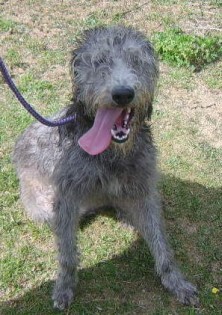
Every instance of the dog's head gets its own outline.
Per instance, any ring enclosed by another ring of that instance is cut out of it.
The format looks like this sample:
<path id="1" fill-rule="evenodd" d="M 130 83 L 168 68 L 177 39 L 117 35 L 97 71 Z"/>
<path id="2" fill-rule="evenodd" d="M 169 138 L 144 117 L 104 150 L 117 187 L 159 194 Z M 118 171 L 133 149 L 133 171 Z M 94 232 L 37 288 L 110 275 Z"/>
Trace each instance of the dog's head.
<path id="1" fill-rule="evenodd" d="M 112 141 L 119 143 L 125 143 L 131 136 L 139 128 L 146 118 L 150 118 L 152 110 L 152 103 L 158 75 L 158 63 L 153 49 L 149 41 L 141 33 L 129 28 L 117 26 L 108 28 L 99 28 L 91 30 L 85 32 L 84 37 L 78 48 L 73 53 L 73 57 L 71 63 L 75 97 L 77 102 L 81 102 L 84 107 L 84 114 L 94 119 L 94 125 L 79 141 L 80 146 L 90 154 L 98 154 L 104 151 Z"/>

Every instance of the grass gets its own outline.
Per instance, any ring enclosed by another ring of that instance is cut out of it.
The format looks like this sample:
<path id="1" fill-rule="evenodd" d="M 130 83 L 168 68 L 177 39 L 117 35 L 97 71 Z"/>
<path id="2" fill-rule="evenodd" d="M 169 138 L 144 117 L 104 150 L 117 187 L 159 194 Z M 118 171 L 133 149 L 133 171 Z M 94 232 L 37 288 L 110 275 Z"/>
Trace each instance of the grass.
<path id="1" fill-rule="evenodd" d="M 192 67 L 194 70 L 199 71 L 207 64 L 214 62 L 222 57 L 222 38 L 214 36 L 200 36 L 187 34 L 178 28 L 171 28 L 163 32 L 157 32 L 153 37 L 154 45 L 162 60 L 166 61 L 172 65 L 188 67 Z"/>
<path id="2" fill-rule="evenodd" d="M 163 200 L 168 234 L 177 259 L 186 275 L 199 287 L 201 304 L 199 310 L 179 305 L 171 295 L 163 289 L 158 278 L 153 271 L 153 260 L 144 242 L 135 232 L 116 221 L 114 217 L 101 215 L 84 223 L 79 233 L 79 245 L 81 252 L 79 271 L 80 280 L 76 298 L 70 309 L 62 314 L 81 315 L 112 314 L 167 315 L 179 314 L 184 315 L 221 315 L 222 297 L 221 235 L 222 217 L 221 211 L 222 203 L 221 180 L 222 176 L 221 125 L 221 61 L 212 62 L 216 47 L 212 41 L 204 41 L 221 35 L 215 31 L 220 21 L 218 14 L 219 1 L 201 2 L 201 7 L 190 1 L 156 0 L 141 6 L 141 1 L 126 2 L 122 1 L 98 2 L 76 1 L 74 5 L 67 1 L 53 1 L 49 4 L 42 0 L 34 1 L 24 0 L 22 7 L 16 0 L 7 1 L 0 0 L 1 8 L 0 27 L 1 53 L 9 68 L 13 78 L 28 101 L 34 104 L 38 111 L 45 115 L 51 114 L 69 102 L 71 87 L 68 71 L 69 52 L 75 44 L 83 29 L 101 25 L 120 23 L 137 27 L 151 38 L 157 33 L 164 37 L 157 40 L 167 51 L 168 56 L 179 61 L 167 63 L 165 56 L 160 63 L 161 71 L 159 91 L 154 104 L 153 131 L 159 151 L 159 163 L 161 171 L 160 189 Z M 0 262 L 0 315 L 59 314 L 53 310 L 50 296 L 57 267 L 53 237 L 47 226 L 40 226 L 28 220 L 24 213 L 19 197 L 18 182 L 11 161 L 11 153 L 16 138 L 33 120 L 21 107 L 0 78 L 0 235 L 1 241 Z M 192 41 L 198 39 L 194 29 L 188 30 L 195 19 L 200 25 L 209 25 L 195 54 L 194 67 L 202 69 L 198 74 L 189 67 Z M 219 288 L 220 292 L 216 294 L 211 293 L 213 287 Z M 181 51 L 186 51 L 186 60 L 181 59 Z M 184 30 L 176 34 L 175 27 Z M 210 62 L 204 59 L 208 51 Z M 170 37 L 173 45 L 168 45 Z"/>
<path id="3" fill-rule="evenodd" d="M 5 19 L 4 18 L 0 18 L 0 30 L 4 32 L 7 32 L 14 28 L 16 24 L 14 21 Z"/>

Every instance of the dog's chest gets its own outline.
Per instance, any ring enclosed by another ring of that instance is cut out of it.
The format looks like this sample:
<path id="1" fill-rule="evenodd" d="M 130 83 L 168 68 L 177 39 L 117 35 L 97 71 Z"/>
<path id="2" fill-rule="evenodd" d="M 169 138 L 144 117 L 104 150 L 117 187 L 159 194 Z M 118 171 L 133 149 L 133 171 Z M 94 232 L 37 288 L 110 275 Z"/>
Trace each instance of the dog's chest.
<path id="1" fill-rule="evenodd" d="M 113 196 L 118 196 L 122 194 L 123 188 L 123 184 L 122 180 L 114 176 L 112 176 L 108 182 L 107 184 L 106 191 L 108 195 Z"/>
<path id="2" fill-rule="evenodd" d="M 137 197 L 142 194 L 143 195 L 147 193 L 148 187 L 148 176 L 141 176 L 140 172 L 132 172 L 128 169 L 124 170 L 121 170 L 102 173 L 98 182 L 99 184 L 97 188 L 99 191 L 101 188 L 101 193 L 106 195 L 112 199 L 118 198 Z"/>

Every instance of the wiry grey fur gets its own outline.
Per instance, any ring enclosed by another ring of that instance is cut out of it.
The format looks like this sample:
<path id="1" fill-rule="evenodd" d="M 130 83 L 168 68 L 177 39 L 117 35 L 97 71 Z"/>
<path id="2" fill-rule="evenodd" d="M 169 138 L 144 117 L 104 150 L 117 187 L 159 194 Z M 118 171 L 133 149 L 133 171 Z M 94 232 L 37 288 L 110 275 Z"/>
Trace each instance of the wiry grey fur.
<path id="1" fill-rule="evenodd" d="M 186 281 L 173 260 L 172 252 L 166 239 L 163 223 L 161 217 L 161 204 L 157 189 L 156 152 L 152 139 L 150 128 L 144 121 L 151 117 L 153 96 L 158 76 L 158 64 L 152 46 L 142 34 L 131 29 L 131 28 L 120 27 L 100 28 L 85 32 L 84 37 L 78 48 L 74 51 L 71 65 L 73 80 L 73 101 L 71 106 L 61 112 L 58 116 L 65 116 L 76 113 L 77 117 L 76 122 L 59 128 L 50 128 L 37 123 L 30 126 L 17 141 L 14 153 L 14 160 L 21 187 L 21 197 L 25 207 L 32 219 L 51 222 L 56 237 L 59 254 L 59 270 L 53 294 L 54 306 L 62 310 L 70 304 L 75 294 L 77 279 L 77 253 L 76 236 L 81 216 L 91 209 L 96 209 L 102 206 L 111 206 L 123 212 L 127 219 L 132 223 L 145 239 L 155 260 L 156 270 L 162 281 L 163 285 L 177 297 L 181 303 L 197 305 L 198 301 L 196 288 Z M 81 149 L 77 142 L 80 137 L 92 126 L 97 108 L 118 106 L 112 99 L 111 95 L 113 87 L 126 85 L 132 87 L 136 95 L 129 106 L 135 110 L 135 115 L 131 125 L 131 131 L 129 139 L 126 143 L 120 144 L 112 143 L 108 149 L 99 155 L 92 156 Z"/>

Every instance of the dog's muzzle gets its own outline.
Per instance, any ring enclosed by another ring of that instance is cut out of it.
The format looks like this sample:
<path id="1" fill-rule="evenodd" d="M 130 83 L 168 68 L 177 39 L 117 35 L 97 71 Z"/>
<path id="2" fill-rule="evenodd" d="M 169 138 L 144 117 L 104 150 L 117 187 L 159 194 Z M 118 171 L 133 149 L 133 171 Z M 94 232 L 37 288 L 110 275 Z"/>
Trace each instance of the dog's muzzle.
<path id="1" fill-rule="evenodd" d="M 112 107 L 104 108 L 98 108 L 95 117 L 93 125 L 86 133 L 82 135 L 78 142 L 81 148 L 85 151 L 91 155 L 97 155 L 101 153 L 108 148 L 112 140 L 113 141 L 119 143 L 123 143 L 127 141 L 129 137 L 130 131 L 130 123 L 132 118 L 134 114 L 134 110 L 129 105 L 133 100 L 135 96 L 134 89 L 128 86 L 117 86 L 112 91 L 112 101 L 113 99 Z"/>

